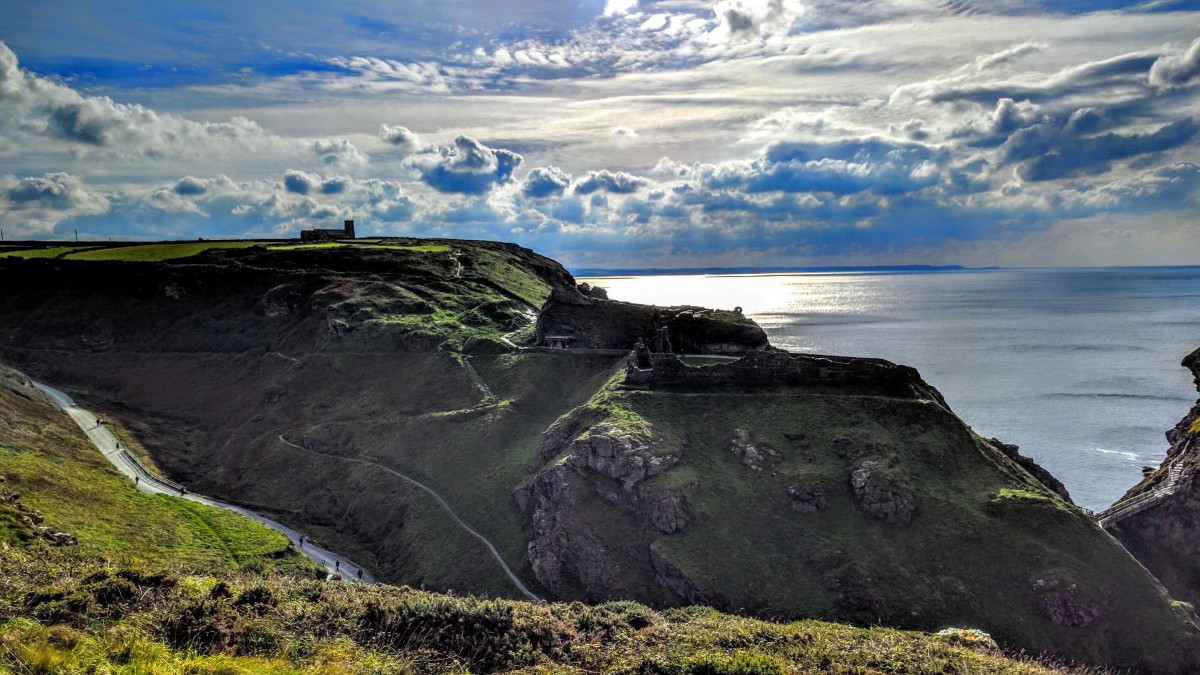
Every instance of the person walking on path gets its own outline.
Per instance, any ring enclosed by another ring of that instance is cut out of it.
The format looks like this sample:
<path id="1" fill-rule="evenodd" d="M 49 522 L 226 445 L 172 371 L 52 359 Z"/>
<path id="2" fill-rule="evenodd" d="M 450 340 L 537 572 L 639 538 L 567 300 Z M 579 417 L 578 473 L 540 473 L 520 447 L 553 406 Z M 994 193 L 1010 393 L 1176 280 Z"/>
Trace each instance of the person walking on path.
<path id="1" fill-rule="evenodd" d="M 135 486 L 137 486 L 140 482 L 140 476 L 135 476 Z"/>
<path id="2" fill-rule="evenodd" d="M 340 571 L 340 560 L 336 560 L 335 563 L 335 571 Z"/>
<path id="3" fill-rule="evenodd" d="M 357 577 L 359 581 L 361 581 L 363 576 L 363 572 L 360 568 L 357 572 Z"/>
<path id="4" fill-rule="evenodd" d="M 305 541 L 305 536 L 301 535 L 298 540 L 299 548 L 303 548 Z"/>

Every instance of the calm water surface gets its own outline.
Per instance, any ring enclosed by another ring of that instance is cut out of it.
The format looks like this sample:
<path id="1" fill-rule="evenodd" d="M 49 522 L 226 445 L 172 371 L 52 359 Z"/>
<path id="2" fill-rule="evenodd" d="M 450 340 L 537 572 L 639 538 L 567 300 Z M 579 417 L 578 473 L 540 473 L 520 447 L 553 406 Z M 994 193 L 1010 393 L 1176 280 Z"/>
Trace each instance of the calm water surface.
<path id="1" fill-rule="evenodd" d="M 918 368 L 925 380 L 940 390 L 956 413 L 981 434 L 1016 444 L 1065 483 L 1077 504 L 1102 510 L 1140 479 L 1142 465 L 1159 465 L 1168 447 L 1162 433 L 1175 424 L 1198 398 L 1189 373 L 1178 365 L 1181 359 L 1200 344 L 1200 268 L 1146 268 L 963 271 L 953 272 L 621 277 L 587 279 L 606 288 L 613 299 L 664 305 L 690 304 L 730 309 L 738 305 L 767 331 L 773 344 L 792 351 L 879 357 Z"/>

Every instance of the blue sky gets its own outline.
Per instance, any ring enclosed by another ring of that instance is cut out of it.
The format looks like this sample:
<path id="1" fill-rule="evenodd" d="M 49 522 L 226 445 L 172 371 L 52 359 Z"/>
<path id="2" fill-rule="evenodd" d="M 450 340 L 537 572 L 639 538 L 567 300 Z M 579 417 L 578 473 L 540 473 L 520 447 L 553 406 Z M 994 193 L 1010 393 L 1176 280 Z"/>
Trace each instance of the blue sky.
<path id="1" fill-rule="evenodd" d="M 501 239 L 521 243 L 575 266 L 634 267 L 859 264 L 1080 265 L 1196 263 L 1200 254 L 1200 6 L 1195 2 L 967 0 L 610 0 L 278 2 L 112 3 L 13 0 L 0 24 L 0 223 L 7 238 L 175 238 L 294 235 L 298 229 L 356 219 L 359 233 Z"/>

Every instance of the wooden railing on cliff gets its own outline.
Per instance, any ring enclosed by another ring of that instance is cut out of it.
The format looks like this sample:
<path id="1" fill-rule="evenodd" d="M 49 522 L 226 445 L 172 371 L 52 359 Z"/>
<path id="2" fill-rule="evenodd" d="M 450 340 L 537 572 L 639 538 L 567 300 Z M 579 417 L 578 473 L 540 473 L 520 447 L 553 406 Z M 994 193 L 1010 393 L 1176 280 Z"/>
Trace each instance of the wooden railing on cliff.
<path id="1" fill-rule="evenodd" d="M 1179 487 L 1179 480 L 1182 474 L 1183 466 L 1181 459 L 1176 459 L 1170 466 L 1166 480 L 1151 490 L 1115 504 L 1108 509 L 1093 516 L 1094 520 L 1101 528 L 1106 528 L 1126 518 L 1146 510 L 1160 503 L 1169 497 L 1175 494 Z"/>
<path id="2" fill-rule="evenodd" d="M 471 379 L 478 385 L 483 392 L 490 403 L 495 403 L 499 401 L 498 398 L 490 387 L 479 374 L 473 366 L 470 360 L 472 356 L 464 355 L 462 359 L 462 363 Z"/>
<path id="3" fill-rule="evenodd" d="M 141 478 L 169 487 L 177 491 L 182 495 L 186 492 L 186 488 L 180 484 L 150 472 L 148 468 L 137 458 L 132 455 L 122 448 L 118 452 L 120 457 L 130 465 Z"/>

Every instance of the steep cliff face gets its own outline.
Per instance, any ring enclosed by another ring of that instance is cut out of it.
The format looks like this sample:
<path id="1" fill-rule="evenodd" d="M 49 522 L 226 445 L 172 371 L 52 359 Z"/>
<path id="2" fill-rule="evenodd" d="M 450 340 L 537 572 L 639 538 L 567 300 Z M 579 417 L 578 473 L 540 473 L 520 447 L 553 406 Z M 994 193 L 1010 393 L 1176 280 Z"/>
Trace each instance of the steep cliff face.
<path id="1" fill-rule="evenodd" d="M 1161 494 L 1161 499 L 1148 508 L 1123 518 L 1109 526 L 1110 531 L 1169 589 L 1173 597 L 1195 604 L 1200 602 L 1200 479 L 1200 404 L 1199 399 L 1178 424 L 1166 433 L 1170 448 L 1161 467 L 1123 497 L 1122 501 L 1153 493 Z M 1182 365 L 1193 373 L 1196 385 L 1200 389 L 1200 348 L 1184 358 Z"/>
<path id="2" fill-rule="evenodd" d="M 511 244 L 445 240 L 435 245 L 277 249 L 262 246 L 211 251 L 197 256 L 161 262 L 3 259 L 0 263 L 0 287 L 22 289 L 0 296 L 0 315 L 6 327 L 0 341 L 4 349 L 153 353 L 240 353 L 256 350 L 308 353 L 315 351 L 375 351 L 421 353 L 438 351 L 507 352 L 499 337 L 526 324 L 528 307 L 540 307 L 555 289 L 574 289 L 574 280 L 558 263 Z"/>
<path id="3" fill-rule="evenodd" d="M 1197 636 L 1188 610 L 1172 606 L 1163 588 L 1065 496 L 1060 484 L 1013 447 L 978 437 L 949 410 L 936 391 L 913 370 L 883 361 L 757 352 L 730 363 L 688 368 L 672 355 L 651 355 L 651 367 L 635 358 L 593 398 L 547 429 L 539 452 L 542 464 L 515 494 L 534 524 L 528 550 L 535 578 L 558 597 L 597 600 L 632 598 L 659 604 L 703 603 L 776 616 L 815 616 L 927 629 L 960 624 L 982 627 L 1008 645 L 1084 661 L 1167 672 L 1187 672 L 1169 653 L 1190 646 Z M 1155 624 L 1163 641 L 1150 647 L 1144 632 L 1127 630 L 1145 621 Z"/>
<path id="4" fill-rule="evenodd" d="M 639 339 L 655 351 L 698 354 L 739 354 L 769 348 L 767 336 L 759 326 L 736 310 L 718 310 L 699 307 L 656 307 L 593 297 L 568 289 L 555 293 L 540 315 L 537 328 L 538 338 L 548 335 L 567 335 L 575 337 L 580 347 L 633 349 Z"/>

